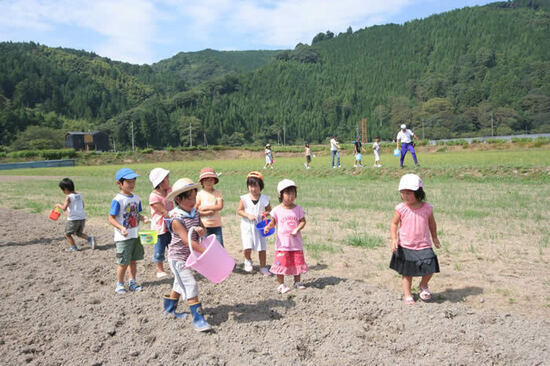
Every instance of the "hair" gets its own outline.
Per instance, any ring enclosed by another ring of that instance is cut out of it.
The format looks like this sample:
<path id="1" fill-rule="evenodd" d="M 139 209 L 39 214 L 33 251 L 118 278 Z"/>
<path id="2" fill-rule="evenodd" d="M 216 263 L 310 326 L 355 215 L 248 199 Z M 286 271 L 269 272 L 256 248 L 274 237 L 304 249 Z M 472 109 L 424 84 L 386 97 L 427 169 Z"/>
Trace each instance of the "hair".
<path id="1" fill-rule="evenodd" d="M 176 196 L 174 200 L 175 200 L 177 204 L 179 200 L 180 203 L 182 199 L 188 199 L 193 191 L 197 192 L 198 191 L 197 188 L 194 188 L 194 189 L 186 191 L 183 192 Z M 177 202 L 176 200 L 177 198 Z"/>
<path id="2" fill-rule="evenodd" d="M 262 190 L 264 189 L 264 183 L 261 179 L 254 177 L 248 177 L 247 180 L 247 187 L 255 184 L 259 185 L 261 191 Z"/>
<path id="3" fill-rule="evenodd" d="M 376 141 L 376 139 L 380 139 L 379 135 L 378 137 L 377 135 L 375 138 Z"/>
<path id="4" fill-rule="evenodd" d="M 305 147 L 309 147 L 309 143 L 305 143 Z"/>
<path id="5" fill-rule="evenodd" d="M 282 203 L 283 199 L 283 193 L 286 192 L 293 190 L 294 190 L 295 194 L 295 197 L 299 197 L 298 196 L 297 190 L 295 186 L 291 186 L 284 189 L 280 192 L 280 194 L 278 198 L 280 203 Z"/>
<path id="6" fill-rule="evenodd" d="M 426 195 L 422 187 L 421 186 L 418 190 L 414 191 L 414 195 L 418 202 L 422 202 L 425 201 L 426 197 Z"/>
<path id="7" fill-rule="evenodd" d="M 67 190 L 71 192 L 73 192 L 75 188 L 74 189 L 74 184 L 72 180 L 69 178 L 63 178 L 59 183 L 59 185 L 60 189 L 64 191 Z"/>

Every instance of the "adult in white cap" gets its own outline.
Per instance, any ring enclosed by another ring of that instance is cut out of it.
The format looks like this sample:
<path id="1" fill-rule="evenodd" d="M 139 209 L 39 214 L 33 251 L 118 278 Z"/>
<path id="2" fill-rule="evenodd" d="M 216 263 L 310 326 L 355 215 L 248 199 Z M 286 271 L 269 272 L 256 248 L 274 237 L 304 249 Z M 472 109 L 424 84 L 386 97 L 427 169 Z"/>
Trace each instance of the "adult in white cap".
<path id="1" fill-rule="evenodd" d="M 154 250 L 152 262 L 156 263 L 157 270 L 156 277 L 162 278 L 168 275 L 164 270 L 163 264 L 165 260 L 165 252 L 171 239 L 171 235 L 166 227 L 164 219 L 169 217 L 169 213 L 174 207 L 173 202 L 166 198 L 171 191 L 169 179 L 169 171 L 159 167 L 151 170 L 149 177 L 154 190 L 150 193 L 149 200 L 149 204 L 151 212 L 151 229 L 157 231 L 157 241 L 154 246 Z"/>
<path id="2" fill-rule="evenodd" d="M 335 135 L 331 138 L 330 142 L 331 160 L 332 168 L 341 167 L 340 162 L 340 153 L 339 155 L 340 146 L 338 142 L 338 137 L 339 136 Z M 337 159 L 337 165 L 335 165 L 335 156 Z"/>
<path id="3" fill-rule="evenodd" d="M 396 139 L 397 145 L 397 149 L 401 149 L 400 163 L 400 167 L 403 168 L 404 159 L 407 152 L 410 151 L 412 155 L 415 165 L 418 166 L 418 163 L 414 147 L 413 140 L 415 137 L 419 142 L 420 140 L 411 130 L 407 128 L 405 124 L 401 124 L 400 128 L 401 128 L 397 135 Z"/>

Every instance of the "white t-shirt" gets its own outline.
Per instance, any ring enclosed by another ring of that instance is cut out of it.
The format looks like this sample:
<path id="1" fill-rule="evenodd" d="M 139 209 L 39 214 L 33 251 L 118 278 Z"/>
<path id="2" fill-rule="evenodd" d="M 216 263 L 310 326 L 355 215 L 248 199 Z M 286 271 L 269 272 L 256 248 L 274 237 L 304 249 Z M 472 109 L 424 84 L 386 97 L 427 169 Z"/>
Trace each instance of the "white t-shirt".
<path id="1" fill-rule="evenodd" d="M 374 142 L 372 146 L 374 151 L 375 152 L 379 152 L 380 146 L 378 142 Z"/>
<path id="2" fill-rule="evenodd" d="M 339 149 L 339 145 L 337 141 L 334 138 L 330 140 L 331 147 L 331 151 L 337 151 Z"/>
<path id="3" fill-rule="evenodd" d="M 406 129 L 404 133 L 402 129 L 398 132 L 396 140 L 398 140 L 402 143 L 411 143 L 414 134 L 410 129 Z"/>
<path id="4" fill-rule="evenodd" d="M 139 214 L 142 210 L 140 197 L 134 194 L 128 196 L 118 193 L 112 201 L 109 214 L 115 216 L 117 222 L 121 225 L 126 228 L 128 235 L 124 237 L 116 227 L 114 230 L 114 241 L 121 241 L 138 237 L 138 224 Z"/>
<path id="5" fill-rule="evenodd" d="M 85 215 L 83 202 L 81 194 L 75 192 L 68 195 L 69 199 L 69 204 L 67 207 L 68 212 L 67 219 L 68 221 L 77 220 L 85 220 Z"/>

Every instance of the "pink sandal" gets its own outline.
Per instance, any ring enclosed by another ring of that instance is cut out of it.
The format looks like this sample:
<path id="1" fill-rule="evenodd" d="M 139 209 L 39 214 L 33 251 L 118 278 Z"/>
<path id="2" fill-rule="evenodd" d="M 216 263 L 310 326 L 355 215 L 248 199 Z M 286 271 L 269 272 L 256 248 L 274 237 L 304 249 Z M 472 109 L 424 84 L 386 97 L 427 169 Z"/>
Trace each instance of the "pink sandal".
<path id="1" fill-rule="evenodd" d="M 420 299 L 423 301 L 427 302 L 431 300 L 432 296 L 431 292 L 430 292 L 428 287 L 423 287 L 419 286 L 419 288 L 421 291 L 419 295 Z"/>

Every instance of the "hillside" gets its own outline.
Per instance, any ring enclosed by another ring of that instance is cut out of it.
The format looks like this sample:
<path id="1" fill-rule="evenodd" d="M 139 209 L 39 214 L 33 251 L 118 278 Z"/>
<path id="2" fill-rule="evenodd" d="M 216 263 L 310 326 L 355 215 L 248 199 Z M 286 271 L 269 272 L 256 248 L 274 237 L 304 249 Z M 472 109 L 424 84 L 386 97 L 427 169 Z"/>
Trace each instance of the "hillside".
<path id="1" fill-rule="evenodd" d="M 211 50 L 180 54 L 156 64 L 140 66 L 118 62 L 80 51 L 50 48 L 33 44 L 0 43 L 0 111 L 1 145 L 11 145 L 17 133 L 32 125 L 61 129 L 81 129 L 100 128 L 106 130 L 119 146 L 129 146 L 131 125 L 135 128 L 136 146 L 166 147 L 189 143 L 189 126 L 194 141 L 233 145 L 282 140 L 297 143 L 305 141 L 322 142 L 327 136 L 335 133 L 346 139 L 354 138 L 359 120 L 369 118 L 369 137 L 379 135 L 384 139 L 392 138 L 399 124 L 406 123 L 426 138 L 439 138 L 550 131 L 550 0 L 517 0 L 461 9 L 398 25 L 391 24 L 342 33 L 336 36 L 330 32 L 315 36 L 311 46 L 299 43 L 294 50 L 223 52 Z"/>

